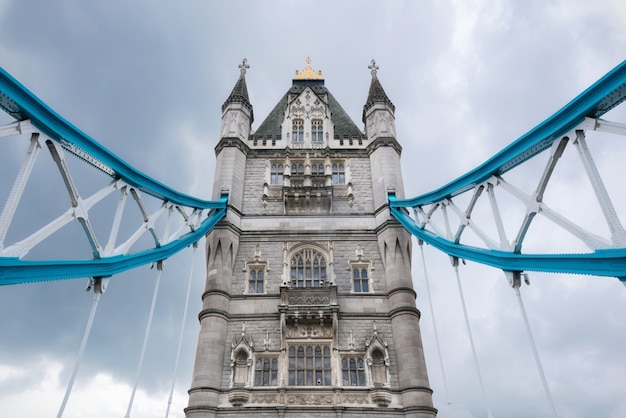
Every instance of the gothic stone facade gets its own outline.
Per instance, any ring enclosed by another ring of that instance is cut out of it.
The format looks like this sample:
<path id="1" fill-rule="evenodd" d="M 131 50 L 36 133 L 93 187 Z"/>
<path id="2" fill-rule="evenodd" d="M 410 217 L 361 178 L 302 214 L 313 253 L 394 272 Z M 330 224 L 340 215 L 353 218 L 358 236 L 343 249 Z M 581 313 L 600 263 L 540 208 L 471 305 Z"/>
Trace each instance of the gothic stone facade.
<path id="1" fill-rule="evenodd" d="M 186 414 L 187 418 L 214 417 L 435 417 L 424 358 L 411 275 L 411 237 L 389 214 L 386 195 L 390 190 L 403 198 L 403 186 L 400 165 L 401 148 L 395 137 L 393 105 L 384 92 L 372 64 L 372 81 L 363 114 L 365 133 L 358 129 L 327 89 L 321 76 L 307 66 L 256 132 L 251 132 L 253 113 L 245 84 L 245 60 L 238 81 L 223 107 L 221 138 L 216 148 L 217 162 L 213 198 L 228 192 L 229 206 L 227 217 L 208 234 L 206 248 L 207 273 L 194 374 Z"/>

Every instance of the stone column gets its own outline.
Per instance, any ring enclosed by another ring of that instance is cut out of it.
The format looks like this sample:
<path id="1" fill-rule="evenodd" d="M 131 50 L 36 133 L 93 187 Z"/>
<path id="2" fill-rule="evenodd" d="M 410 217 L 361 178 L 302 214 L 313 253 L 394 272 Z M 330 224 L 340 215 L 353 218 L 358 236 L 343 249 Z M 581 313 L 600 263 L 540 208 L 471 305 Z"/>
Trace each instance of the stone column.
<path id="1" fill-rule="evenodd" d="M 407 417 L 418 418 L 432 418 L 436 416 L 437 410 L 433 407 L 432 398 L 432 391 L 429 384 L 424 355 L 419 324 L 420 313 L 415 304 L 416 293 L 413 289 L 411 274 L 411 236 L 399 225 L 386 227 L 379 236 L 379 243 L 384 260 L 389 300 L 390 314 L 399 386 L 398 390 L 402 393 L 402 403 Z"/>
<path id="2" fill-rule="evenodd" d="M 233 261 L 236 255 L 238 246 L 238 236 L 225 224 L 214 229 L 207 238 L 207 266 L 206 289 L 203 295 L 203 308 L 199 315 L 200 323 L 200 328 L 192 384 L 189 393 L 189 403 L 185 411 L 187 418 L 213 418 L 218 405 L 220 393 L 226 389 L 222 387 L 222 381 L 227 344 L 227 332 L 229 317 L 230 288 L 233 274 Z"/>

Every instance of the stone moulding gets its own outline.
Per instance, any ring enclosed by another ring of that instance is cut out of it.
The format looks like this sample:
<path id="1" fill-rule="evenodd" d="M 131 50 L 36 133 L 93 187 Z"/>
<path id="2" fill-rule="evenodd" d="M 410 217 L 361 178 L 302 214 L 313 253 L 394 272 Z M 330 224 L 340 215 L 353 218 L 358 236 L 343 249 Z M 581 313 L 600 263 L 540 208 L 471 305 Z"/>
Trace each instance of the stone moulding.
<path id="1" fill-rule="evenodd" d="M 229 401 L 233 406 L 238 407 L 242 406 L 247 403 L 250 399 L 250 391 L 243 389 L 234 389 L 229 392 L 228 397 Z"/>
<path id="2" fill-rule="evenodd" d="M 392 397 L 390 392 L 386 390 L 379 389 L 375 389 L 370 392 L 370 397 L 373 403 L 380 407 L 387 407 L 391 402 Z"/>

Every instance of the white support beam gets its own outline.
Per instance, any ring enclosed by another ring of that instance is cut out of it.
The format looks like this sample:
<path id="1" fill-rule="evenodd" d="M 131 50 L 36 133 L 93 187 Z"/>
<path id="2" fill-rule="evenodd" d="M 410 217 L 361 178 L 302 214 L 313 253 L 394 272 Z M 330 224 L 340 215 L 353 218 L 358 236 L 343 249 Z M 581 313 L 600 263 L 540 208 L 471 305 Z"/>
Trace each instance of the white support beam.
<path id="1" fill-rule="evenodd" d="M 34 132 L 31 136 L 29 148 L 19 170 L 2 212 L 0 215 L 0 250 L 3 248 L 6 235 L 26 185 L 35 162 L 36 158 L 41 147 L 39 141 L 39 134 Z"/>

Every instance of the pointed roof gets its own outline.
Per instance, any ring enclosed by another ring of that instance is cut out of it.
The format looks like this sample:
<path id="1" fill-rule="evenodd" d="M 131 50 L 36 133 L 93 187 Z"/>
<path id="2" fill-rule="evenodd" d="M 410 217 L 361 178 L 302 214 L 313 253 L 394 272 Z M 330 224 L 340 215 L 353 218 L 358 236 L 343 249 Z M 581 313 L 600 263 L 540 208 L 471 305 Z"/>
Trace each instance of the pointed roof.
<path id="1" fill-rule="evenodd" d="M 279 137 L 281 134 L 281 128 L 289 102 L 289 94 L 300 94 L 307 87 L 311 89 L 315 94 L 319 96 L 327 94 L 328 98 L 328 105 L 334 126 L 334 131 L 335 137 L 361 137 L 364 135 L 330 92 L 324 85 L 324 79 L 306 80 L 294 79 L 292 87 L 287 91 L 254 133 L 254 137 Z"/>
<path id="2" fill-rule="evenodd" d="M 222 107 L 223 112 L 229 104 L 234 103 L 241 103 L 245 106 L 250 110 L 251 118 L 250 123 L 254 122 L 253 121 L 253 107 L 250 103 L 248 93 L 245 77 L 246 70 L 250 67 L 247 63 L 247 59 L 244 58 L 242 64 L 239 65 L 240 71 L 240 75 L 232 91 L 229 96 L 224 103 Z"/>
<path id="3" fill-rule="evenodd" d="M 365 124 L 365 115 L 367 110 L 375 103 L 383 103 L 387 104 L 390 108 L 393 113 L 395 111 L 395 107 L 391 101 L 386 94 L 380 82 L 377 77 L 377 71 L 379 67 L 375 65 L 375 60 L 372 60 L 368 68 L 371 69 L 372 79 L 367 99 L 363 111 L 363 121 Z"/>

